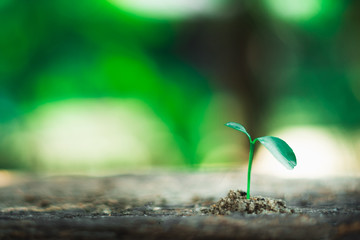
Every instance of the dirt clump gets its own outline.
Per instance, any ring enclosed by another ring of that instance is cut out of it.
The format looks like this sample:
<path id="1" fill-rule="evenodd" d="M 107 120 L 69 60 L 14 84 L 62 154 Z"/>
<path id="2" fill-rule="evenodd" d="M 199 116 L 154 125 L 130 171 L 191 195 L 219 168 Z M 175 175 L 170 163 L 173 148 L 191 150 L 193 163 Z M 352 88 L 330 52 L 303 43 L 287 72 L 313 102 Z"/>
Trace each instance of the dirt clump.
<path id="1" fill-rule="evenodd" d="M 245 213 L 252 214 L 260 214 L 283 213 L 293 213 L 296 211 L 293 209 L 287 208 L 284 200 L 278 199 L 274 199 L 260 196 L 250 197 L 250 199 L 245 198 L 247 193 L 239 190 L 235 191 L 234 190 L 230 190 L 226 197 L 221 199 L 216 203 L 210 206 L 208 212 L 217 215 L 228 215 L 235 212 Z"/>

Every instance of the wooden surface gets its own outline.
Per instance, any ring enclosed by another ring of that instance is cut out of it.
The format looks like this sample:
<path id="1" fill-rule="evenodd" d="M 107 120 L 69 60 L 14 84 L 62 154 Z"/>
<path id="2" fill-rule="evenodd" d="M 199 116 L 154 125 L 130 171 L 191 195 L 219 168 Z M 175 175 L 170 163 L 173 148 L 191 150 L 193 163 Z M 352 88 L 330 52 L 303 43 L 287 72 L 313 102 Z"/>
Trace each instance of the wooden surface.
<path id="1" fill-rule="evenodd" d="M 144 174 L 129 174 L 114 176 L 98 177 L 76 176 L 40 176 L 19 174 L 11 175 L 11 181 L 0 188 L 0 239 L 139 239 L 251 239 L 360 239 L 360 179 L 353 178 L 305 180 L 297 179 L 280 179 L 254 175 L 252 185 L 252 195 L 258 195 L 284 199 L 289 207 L 296 209 L 297 214 L 274 214 L 262 215 L 234 213 L 228 216 L 218 216 L 204 214 L 202 210 L 226 195 L 230 189 L 245 189 L 244 172 L 232 172 L 182 173 L 157 171 Z"/>

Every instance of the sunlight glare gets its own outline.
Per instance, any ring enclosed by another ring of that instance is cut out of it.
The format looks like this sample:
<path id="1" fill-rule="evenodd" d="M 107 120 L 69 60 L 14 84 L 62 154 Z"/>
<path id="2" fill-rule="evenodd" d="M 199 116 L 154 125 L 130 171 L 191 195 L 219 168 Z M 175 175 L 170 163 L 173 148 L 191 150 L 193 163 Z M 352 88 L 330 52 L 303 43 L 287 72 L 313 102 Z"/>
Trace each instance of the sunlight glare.
<path id="1" fill-rule="evenodd" d="M 30 124 L 32 130 L 30 134 L 33 147 L 37 151 L 36 155 L 49 169 L 64 168 L 77 168 L 82 169 L 114 166 L 119 168 L 131 166 L 141 168 L 150 166 L 153 159 L 160 154 L 165 154 L 170 150 L 174 155 L 174 159 L 178 157 L 175 144 L 171 134 L 166 126 L 143 101 L 132 99 L 123 100 L 117 99 L 86 99 L 84 100 L 70 100 L 42 105 L 35 111 L 31 119 Z"/>
<path id="2" fill-rule="evenodd" d="M 182 18 L 194 15 L 212 14 L 218 11 L 218 7 L 226 1 L 210 0 L 212 1 L 204 0 L 199 0 L 195 1 L 189 0 L 180 0 L 176 1 L 166 0 L 108 0 L 113 4 L 121 9 L 131 12 L 140 16 L 155 18 L 173 19 Z"/>
<path id="3" fill-rule="evenodd" d="M 319 178 L 329 176 L 348 176 L 355 174 L 360 170 L 356 168 L 354 160 L 354 153 L 349 146 L 347 148 L 346 140 L 342 135 L 335 131 L 330 131 L 330 128 L 324 128 L 312 126 L 304 126 L 300 127 L 293 127 L 274 133 L 273 135 L 285 140 L 294 151 L 297 158 L 297 166 L 292 170 L 287 170 L 263 147 L 258 143 L 259 150 L 255 157 L 253 171 L 257 173 L 272 175 L 279 177 L 292 178 Z"/>
<path id="4" fill-rule="evenodd" d="M 310 19 L 319 13 L 321 9 L 322 5 L 322 0 L 265 0 L 265 3 L 271 12 L 272 12 L 276 15 L 281 18 L 292 20 L 306 20 Z"/>

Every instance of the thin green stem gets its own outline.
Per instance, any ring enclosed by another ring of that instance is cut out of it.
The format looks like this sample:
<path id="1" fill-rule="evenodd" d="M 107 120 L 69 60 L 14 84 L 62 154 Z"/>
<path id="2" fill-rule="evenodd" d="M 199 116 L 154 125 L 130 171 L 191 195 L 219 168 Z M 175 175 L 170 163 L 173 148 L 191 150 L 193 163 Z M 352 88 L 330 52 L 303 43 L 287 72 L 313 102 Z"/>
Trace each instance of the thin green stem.
<path id="1" fill-rule="evenodd" d="M 250 199 L 250 186 L 251 176 L 251 172 L 253 157 L 255 144 L 256 140 L 252 141 L 250 139 L 250 144 L 249 161 L 248 169 L 247 186 L 247 199 Z"/>

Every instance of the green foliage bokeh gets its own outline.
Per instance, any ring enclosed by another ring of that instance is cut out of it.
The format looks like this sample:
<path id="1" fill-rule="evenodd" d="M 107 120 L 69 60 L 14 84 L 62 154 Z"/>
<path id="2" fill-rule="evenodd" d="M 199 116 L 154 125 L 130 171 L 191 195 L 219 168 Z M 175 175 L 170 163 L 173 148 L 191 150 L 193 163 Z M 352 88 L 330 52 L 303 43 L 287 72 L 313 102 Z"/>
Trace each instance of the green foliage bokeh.
<path id="1" fill-rule="evenodd" d="M 222 4 L 216 3 L 219 10 L 234 10 L 227 13 L 204 16 L 188 16 L 176 19 L 147 17 L 116 5 L 111 1 L 88 1 L 2 0 L 0 7 L 0 168 L 37 168 L 37 156 L 12 146 L 23 145 L 21 132 L 26 131 L 29 122 L 38 121 L 32 114 L 45 105 L 73 99 L 138 99 L 153 111 L 157 119 L 167 127 L 181 154 L 182 164 L 195 167 L 202 162 L 206 152 L 231 142 L 221 128 L 224 121 L 236 120 L 227 118 L 236 117 L 247 124 L 252 131 L 266 131 L 286 125 L 312 124 L 340 126 L 350 131 L 359 128 L 360 117 L 359 50 L 360 33 L 358 11 L 360 7 L 357 1 L 315 1 L 320 10 L 313 15 L 314 9 L 308 9 L 308 14 L 295 16 L 296 12 L 283 13 L 275 1 L 226 1 Z M 224 162 L 223 155 L 216 155 L 214 150 L 218 162 Z M 155 128 L 143 134 L 157 134 Z M 292 1 L 304 5 L 302 11 L 306 11 L 305 2 Z M 168 165 L 173 165 L 171 160 L 164 160 Z M 210 140 L 211 136 L 222 136 Z"/>

